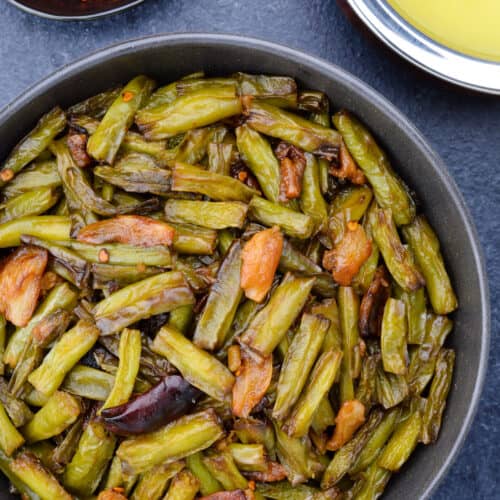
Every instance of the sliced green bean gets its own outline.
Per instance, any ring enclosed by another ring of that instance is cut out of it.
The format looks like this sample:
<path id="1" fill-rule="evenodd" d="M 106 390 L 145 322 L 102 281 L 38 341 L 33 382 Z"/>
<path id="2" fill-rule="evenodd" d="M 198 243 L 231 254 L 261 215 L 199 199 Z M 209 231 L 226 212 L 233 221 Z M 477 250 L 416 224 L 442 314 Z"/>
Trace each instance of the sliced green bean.
<path id="1" fill-rule="evenodd" d="M 230 227 L 241 228 L 245 222 L 248 205 L 236 201 L 216 202 L 202 201 L 180 200 L 171 199 L 166 202 L 165 207 L 166 220 L 175 223 L 182 223 L 195 224 L 210 229 L 222 229 Z"/>
<path id="2" fill-rule="evenodd" d="M 228 451 L 223 451 L 219 453 L 213 453 L 203 457 L 202 459 L 203 463 L 210 473 L 223 487 L 227 491 L 238 489 L 246 489 L 249 483 L 241 473 L 235 463 L 230 452 Z"/>
<path id="3" fill-rule="evenodd" d="M 422 420 L 422 427 L 421 440 L 425 445 L 436 441 L 441 427 L 442 418 L 445 407 L 448 394 L 451 387 L 455 357 L 454 351 L 450 349 L 442 349 L 439 353 L 437 358 L 435 372 L 431 385 Z"/>
<path id="4" fill-rule="evenodd" d="M 139 480 L 129 500 L 161 500 L 169 482 L 173 477 L 181 471 L 184 466 L 182 461 L 175 462 L 166 464 L 161 464 L 153 467 L 140 476 Z"/>
<path id="5" fill-rule="evenodd" d="M 203 127 L 241 113 L 241 101 L 235 94 L 235 87 L 220 88 L 203 89 L 202 88 L 179 97 L 170 103 L 161 104 L 155 107 L 141 110 L 136 114 L 136 122 L 139 128 L 148 140 L 156 140 L 171 137 L 197 127 Z"/>
<path id="6" fill-rule="evenodd" d="M 276 106 L 287 107 L 295 107 L 297 104 L 297 86 L 295 80 L 289 77 L 261 75 L 254 75 L 243 73 L 237 73 L 234 75 L 238 82 L 238 93 L 242 96 L 252 96 L 257 99 Z"/>
<path id="7" fill-rule="evenodd" d="M 381 348 L 383 365 L 385 371 L 399 375 L 404 375 L 407 371 L 408 358 L 407 345 L 407 324 L 405 303 L 400 300 L 389 298 L 385 304 L 381 330 Z"/>
<path id="8" fill-rule="evenodd" d="M 51 396 L 59 387 L 67 374 L 73 368 L 83 355 L 87 353 L 94 345 L 99 335 L 99 330 L 91 323 L 85 320 L 80 320 L 76 326 L 64 334 L 45 357 L 42 363 L 36 370 L 32 372 L 28 378 L 29 381 L 35 388 L 46 396 Z"/>
<path id="9" fill-rule="evenodd" d="M 265 471 L 267 468 L 267 463 L 266 459 L 265 448 L 263 444 L 253 444 L 231 443 L 228 447 L 231 454 L 238 468 L 244 471 Z"/>
<path id="10" fill-rule="evenodd" d="M 269 142 L 256 131 L 246 125 L 242 125 L 236 129 L 237 145 L 240 153 L 245 162 L 257 179 L 266 198 L 270 201 L 278 204 L 279 198 L 280 170 L 279 163 L 272 150 Z"/>
<path id="11" fill-rule="evenodd" d="M 412 250 L 419 266 L 425 279 L 427 289 L 432 307 L 437 314 L 448 314 L 457 308 L 458 303 L 445 267 L 443 258 L 440 249 L 440 244 L 437 236 L 426 219 L 422 216 L 418 216 L 410 225 L 404 227 L 402 231 Z"/>
<path id="12" fill-rule="evenodd" d="M 379 466 L 374 462 L 363 474 L 365 478 L 362 483 L 360 490 L 356 493 L 356 499 L 361 500 L 376 500 L 383 492 L 391 476 L 391 472 Z"/>
<path id="13" fill-rule="evenodd" d="M 308 152 L 335 158 L 337 156 L 341 138 L 340 134 L 334 130 L 323 126 L 271 105 L 255 101 L 251 101 L 244 111 L 248 117 L 246 123 L 255 130 L 269 136 L 281 139 L 303 149 Z"/>
<path id="14" fill-rule="evenodd" d="M 259 192 L 247 186 L 238 180 L 228 176 L 210 172 L 194 166 L 180 163 L 176 163 L 172 177 L 172 191 L 200 193 L 216 201 L 236 201 L 249 202 L 252 197 Z"/>
<path id="15" fill-rule="evenodd" d="M 166 500 L 194 500 L 195 497 L 199 489 L 200 484 L 197 478 L 189 471 L 184 469 L 177 474 L 172 480 L 167 493 L 164 498 Z"/>
<path id="16" fill-rule="evenodd" d="M 280 373 L 276 393 L 276 399 L 273 410 L 273 418 L 282 421 L 287 417 L 292 408 L 299 398 L 302 391 L 306 383 L 310 372 L 319 353 L 330 324 L 329 320 L 321 316 L 309 314 L 303 314 L 299 329 L 292 339 L 290 346 L 286 353 Z"/>
<path id="17" fill-rule="evenodd" d="M 278 287 L 274 290 L 269 301 L 266 306 L 257 313 L 245 331 L 241 336 L 241 341 L 264 356 L 270 355 L 280 342 L 297 317 L 304 306 L 314 283 L 314 278 L 302 278 L 287 274 Z"/>
<path id="18" fill-rule="evenodd" d="M 136 377 L 138 373 L 141 351 L 141 335 L 140 330 L 124 329 L 120 335 L 119 358 L 119 365 L 115 378 L 113 387 L 101 410 L 120 405 L 128 401 L 133 391 Z"/>
<path id="19" fill-rule="evenodd" d="M 34 129 L 30 132 L 17 144 L 3 164 L 0 170 L 0 187 L 4 185 L 10 180 L 27 165 L 38 157 L 48 146 L 51 142 L 66 126 L 66 118 L 65 114 L 59 107 L 55 107 L 40 119 Z"/>
<path id="20" fill-rule="evenodd" d="M 426 298 L 425 288 L 420 288 L 413 292 L 406 292 L 402 290 L 398 291 L 399 298 L 405 303 L 407 313 L 408 335 L 408 343 L 420 345 L 425 342 L 426 322 L 427 317 Z"/>
<path id="21" fill-rule="evenodd" d="M 203 462 L 203 455 L 199 452 L 186 457 L 186 464 L 189 469 L 198 479 L 200 483 L 200 491 L 203 496 L 207 496 L 218 491 L 224 490 L 222 486 L 210 472 Z"/>
<path id="22" fill-rule="evenodd" d="M 130 470 L 139 474 L 160 463 L 172 462 L 180 459 L 209 447 L 224 434 L 216 413 L 211 409 L 182 417 L 155 432 L 128 439 L 122 442 L 117 451 L 117 456 L 121 459 L 126 470 Z"/>
<path id="23" fill-rule="evenodd" d="M 207 153 L 208 144 L 214 133 L 214 127 L 205 127 L 190 130 L 185 134 L 182 141 L 178 147 L 177 153 L 175 157 L 175 161 L 190 164 L 192 165 L 201 162 Z"/>
<path id="24" fill-rule="evenodd" d="M 61 185 L 61 181 L 57 169 L 57 165 L 54 160 L 36 162 L 31 166 L 26 168 L 10 181 L 4 188 L 2 192 L 3 197 L 8 200 L 36 189 L 49 188 L 55 189 Z"/>
<path id="25" fill-rule="evenodd" d="M 194 297 L 191 290 L 187 284 L 182 273 L 173 271 L 160 274 L 132 284 L 119 290 L 97 304 L 93 311 L 97 326 L 104 335 L 113 334 L 141 319 L 170 311 L 178 307 L 194 303 Z"/>
<path id="26" fill-rule="evenodd" d="M 49 187 L 43 187 L 36 190 L 26 192 L 10 199 L 3 205 L 0 211 L 0 224 L 2 224 L 18 218 L 38 215 L 47 211 L 55 205 L 60 197 L 57 191 Z"/>
<path id="27" fill-rule="evenodd" d="M 407 187 L 404 183 L 393 171 L 386 155 L 379 147 L 370 133 L 359 121 L 346 111 L 339 111 L 333 118 L 333 122 L 341 134 L 349 151 L 372 185 L 378 204 L 384 209 L 390 209 L 394 215 L 395 222 L 398 226 L 412 222 L 415 215 L 415 205 Z"/>
<path id="28" fill-rule="evenodd" d="M 409 394 L 409 386 L 404 375 L 397 375 L 392 373 L 388 373 L 383 370 L 382 365 L 377 367 L 376 388 L 377 400 L 386 409 L 392 408 L 396 406 L 407 398 Z"/>
<path id="29" fill-rule="evenodd" d="M 185 335 L 190 328 L 193 318 L 194 314 L 193 309 L 193 305 L 185 305 L 187 306 L 182 306 L 171 311 L 169 317 L 168 326 L 184 334 Z"/>
<path id="30" fill-rule="evenodd" d="M 16 428 L 22 426 L 28 422 L 33 416 L 32 412 L 22 400 L 15 397 L 8 391 L 8 385 L 3 378 L 0 378 L 0 402 L 3 406 L 8 416 Z"/>
<path id="31" fill-rule="evenodd" d="M 198 321 L 193 337 L 193 342 L 202 349 L 213 350 L 220 348 L 223 344 L 233 321 L 236 311 L 243 295 L 240 285 L 241 259 L 242 246 L 238 239 L 232 245 L 225 257 L 219 269 L 215 283 L 211 287 L 205 307 Z"/>
<path id="32" fill-rule="evenodd" d="M 384 259 L 386 265 L 395 281 L 406 291 L 417 291 L 425 282 L 423 277 L 413 261 L 412 257 L 408 250 L 401 242 L 394 222 L 393 215 L 390 210 L 378 208 L 374 205 L 370 210 L 369 215 L 369 219 L 374 239 Z"/>
<path id="33" fill-rule="evenodd" d="M 125 473 L 122 468 L 122 463 L 120 459 L 115 455 L 114 455 L 111 461 L 111 466 L 110 464 L 109 469 L 104 485 L 105 489 L 122 488 L 125 495 L 128 495 L 132 489 L 133 489 L 138 478 L 138 475 L 130 474 Z"/>
<path id="34" fill-rule="evenodd" d="M 286 428 L 289 435 L 300 438 L 307 434 L 312 423 L 315 413 L 319 407 L 321 402 L 328 392 L 333 384 L 342 359 L 342 351 L 325 351 L 317 360 L 311 374 L 309 382 L 300 398 L 297 402 L 286 424 Z"/>
<path id="35" fill-rule="evenodd" d="M 79 441 L 77 449 L 71 461 L 66 467 L 65 471 L 62 477 L 62 482 L 68 490 L 77 495 L 82 496 L 89 496 L 93 494 L 100 482 L 112 457 L 116 442 L 116 438 L 107 431 L 102 423 L 93 419 L 87 424 Z"/>
<path id="36" fill-rule="evenodd" d="M 117 98 L 121 95 L 122 87 L 118 87 L 100 93 L 90 97 L 78 103 L 73 105 L 67 109 L 68 114 L 73 115 L 73 114 L 80 115 L 87 115 L 98 118 L 102 117 Z"/>
<path id="37" fill-rule="evenodd" d="M 87 148 L 88 153 L 99 162 L 113 163 L 118 150 L 128 129 L 132 125 L 135 114 L 142 104 L 144 105 L 152 91 L 155 84 L 152 80 L 144 76 L 138 76 L 129 82 L 123 89 L 121 93 L 114 101 L 106 112 L 96 131 L 91 135 L 88 141 Z"/>
<path id="38" fill-rule="evenodd" d="M 158 333 L 153 343 L 152 347 L 153 351 L 167 358 L 181 373 L 185 379 L 193 385 L 217 400 L 222 401 L 228 396 L 232 389 L 234 382 L 234 377 L 224 365 L 214 357 L 198 347 L 178 332 L 165 325 Z"/>
<path id="39" fill-rule="evenodd" d="M 8 416 L 2 403 L 0 401 L 0 427 L 2 430 L 0 434 L 0 448 L 4 451 L 7 456 L 11 456 L 14 452 L 17 449 L 25 443 L 25 439 L 21 433 L 16 428 Z"/>
<path id="40" fill-rule="evenodd" d="M 326 226 L 328 216 L 327 205 L 324 199 L 321 191 L 320 180 L 319 165 L 317 160 L 312 154 L 306 154 L 306 169 L 305 167 L 302 183 L 302 189 L 300 197 L 300 205 L 302 212 L 310 216 L 315 220 L 316 228 L 320 229 Z"/>
<path id="41" fill-rule="evenodd" d="M 249 207 L 249 214 L 251 218 L 258 221 L 267 226 L 271 227 L 277 225 L 288 235 L 294 238 L 305 239 L 309 238 L 314 231 L 315 227 L 314 219 L 309 215 L 297 212 L 291 209 L 269 201 L 255 195 L 250 202 Z"/>
<path id="42" fill-rule="evenodd" d="M 171 225 L 175 230 L 173 249 L 180 254 L 195 255 L 211 255 L 215 250 L 217 235 L 216 231 L 198 226 L 183 224 L 178 224 L 172 223 Z"/>
<path id="43" fill-rule="evenodd" d="M 23 427 L 22 431 L 24 436 L 29 443 L 45 440 L 60 434 L 67 428 L 76 421 L 81 411 L 81 406 L 78 400 L 73 396 L 65 392 L 57 391 L 48 399 L 46 404 L 36 413 L 31 421 Z"/>

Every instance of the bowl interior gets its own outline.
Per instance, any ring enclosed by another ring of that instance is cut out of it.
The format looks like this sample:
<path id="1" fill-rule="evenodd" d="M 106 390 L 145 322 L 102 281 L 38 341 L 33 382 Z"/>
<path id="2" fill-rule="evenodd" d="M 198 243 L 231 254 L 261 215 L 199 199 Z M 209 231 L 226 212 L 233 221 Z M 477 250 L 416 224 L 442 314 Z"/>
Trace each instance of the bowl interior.
<path id="1" fill-rule="evenodd" d="M 149 74 L 164 84 L 187 74 L 202 69 L 210 75 L 218 75 L 241 71 L 289 75 L 295 77 L 302 87 L 322 90 L 329 96 L 335 110 L 344 107 L 353 111 L 367 124 L 390 155 L 396 170 L 416 192 L 422 208 L 439 235 L 445 259 L 459 298 L 460 308 L 454 315 L 455 327 L 449 343 L 457 352 L 455 376 L 438 442 L 432 446 L 419 448 L 400 473 L 390 481 L 385 499 L 423 498 L 429 495 L 458 451 L 470 426 L 478 401 L 486 366 L 489 329 L 488 293 L 482 257 L 475 231 L 461 197 L 439 158 L 429 149 L 416 129 L 382 97 L 361 82 L 340 69 L 305 54 L 264 42 L 231 36 L 211 35 L 165 35 L 129 42 L 104 50 L 63 69 L 37 85 L 0 113 L 0 159 L 4 157 L 20 138 L 36 123 L 37 119 L 53 105 L 69 105 L 141 73 Z M 0 499 L 9 498 L 8 493 L 0 493 Z"/>

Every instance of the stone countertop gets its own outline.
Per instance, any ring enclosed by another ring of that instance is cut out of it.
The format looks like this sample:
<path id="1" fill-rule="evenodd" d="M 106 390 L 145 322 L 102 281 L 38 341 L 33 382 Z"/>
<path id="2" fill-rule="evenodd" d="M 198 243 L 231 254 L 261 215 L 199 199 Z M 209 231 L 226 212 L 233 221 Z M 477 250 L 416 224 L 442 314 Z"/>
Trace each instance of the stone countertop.
<path id="1" fill-rule="evenodd" d="M 267 39 L 320 56 L 346 69 L 379 91 L 413 121 L 444 160 L 462 192 L 475 219 L 487 261 L 492 303 L 492 340 L 488 377 L 476 420 L 459 457 L 435 494 L 433 499 L 487 499 L 500 498 L 500 456 L 497 452 L 500 441 L 500 338 L 500 176 L 500 98 L 478 94 L 449 85 L 416 69 L 402 61 L 347 18 L 334 0 L 245 0 L 152 0 L 121 14 L 91 22 L 63 23 L 40 19 L 19 11 L 4 0 L 0 1 L 0 108 L 7 104 L 26 88 L 66 63 L 107 45 L 131 38 L 165 32 L 224 32 L 250 35 Z"/>

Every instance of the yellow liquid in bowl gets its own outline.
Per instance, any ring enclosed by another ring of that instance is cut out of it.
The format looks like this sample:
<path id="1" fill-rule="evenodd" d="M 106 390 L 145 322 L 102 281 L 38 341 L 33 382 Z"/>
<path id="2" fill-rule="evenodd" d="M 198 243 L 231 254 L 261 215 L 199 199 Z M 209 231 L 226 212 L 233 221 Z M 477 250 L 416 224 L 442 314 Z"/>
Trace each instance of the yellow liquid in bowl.
<path id="1" fill-rule="evenodd" d="M 439 43 L 464 54 L 490 61 L 500 62 L 500 0 L 387 0 L 390 5 L 408 22 L 426 35 Z"/>

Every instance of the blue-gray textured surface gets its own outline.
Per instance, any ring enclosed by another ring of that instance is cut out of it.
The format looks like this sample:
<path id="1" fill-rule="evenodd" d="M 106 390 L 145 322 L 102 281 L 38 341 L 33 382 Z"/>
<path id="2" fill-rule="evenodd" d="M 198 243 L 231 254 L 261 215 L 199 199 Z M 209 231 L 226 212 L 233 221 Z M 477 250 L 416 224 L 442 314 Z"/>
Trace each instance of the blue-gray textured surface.
<path id="1" fill-rule="evenodd" d="M 120 15 L 87 23 L 60 23 L 31 17 L 0 0 L 0 108 L 33 83 L 63 65 L 98 48 L 133 37 L 164 32 L 196 31 L 227 32 L 258 36 L 318 55 L 348 70 L 378 90 L 404 112 L 421 130 L 431 144 L 444 159 L 464 195 L 476 222 L 487 260 L 493 310 L 491 355 L 487 381 L 478 414 L 462 452 L 433 498 L 437 499 L 500 498 L 500 457 L 497 451 L 500 440 L 500 359 L 498 334 L 500 329 L 500 116 L 500 98 L 478 95 L 443 83 L 403 62 L 352 24 L 341 11 L 334 0 L 156 0 L 148 0 L 142 5 Z"/>

